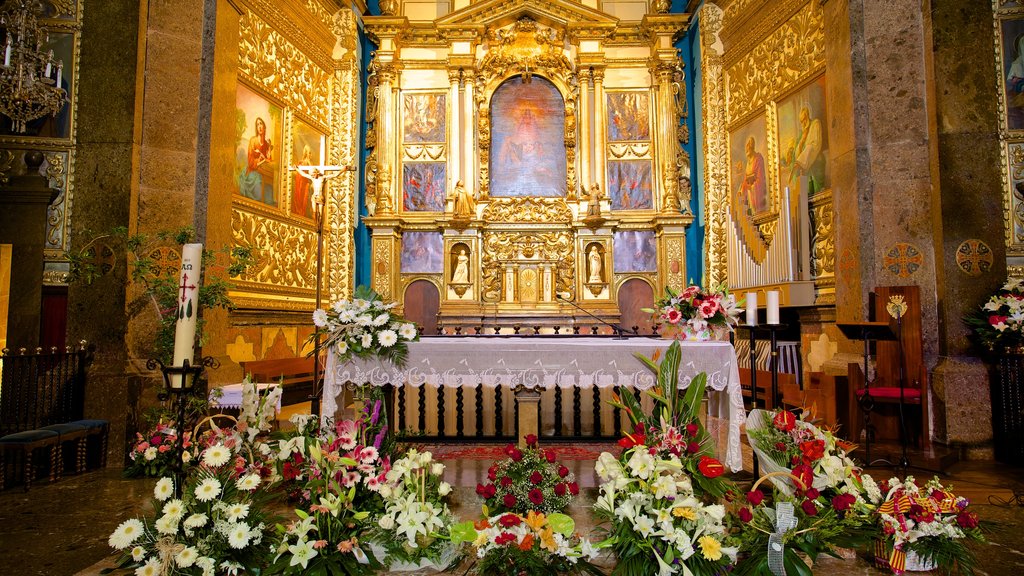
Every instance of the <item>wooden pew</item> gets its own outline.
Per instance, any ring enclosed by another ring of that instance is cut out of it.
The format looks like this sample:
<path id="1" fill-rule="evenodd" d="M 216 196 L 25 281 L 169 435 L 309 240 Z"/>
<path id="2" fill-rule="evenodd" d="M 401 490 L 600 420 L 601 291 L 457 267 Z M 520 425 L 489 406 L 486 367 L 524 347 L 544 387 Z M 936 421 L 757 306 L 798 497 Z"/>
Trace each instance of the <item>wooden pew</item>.
<path id="1" fill-rule="evenodd" d="M 314 391 L 314 361 L 312 357 L 299 357 L 279 359 L 242 362 L 241 365 L 245 374 L 250 375 L 253 381 L 261 383 L 280 383 L 282 387 L 282 405 L 288 405 L 306 402 Z"/>

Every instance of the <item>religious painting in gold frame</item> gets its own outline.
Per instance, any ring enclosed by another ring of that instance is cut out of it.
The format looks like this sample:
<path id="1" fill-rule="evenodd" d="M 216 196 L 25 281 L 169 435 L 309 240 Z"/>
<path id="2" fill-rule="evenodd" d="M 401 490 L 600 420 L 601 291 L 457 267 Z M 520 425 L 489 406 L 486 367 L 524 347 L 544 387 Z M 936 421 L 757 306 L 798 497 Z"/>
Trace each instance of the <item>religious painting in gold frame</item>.
<path id="1" fill-rule="evenodd" d="M 621 161 L 607 161 L 607 183 L 611 209 L 616 211 L 625 210 L 640 210 L 653 208 L 652 164 L 650 160 L 621 160 Z"/>
<path id="2" fill-rule="evenodd" d="M 998 28 L 1000 33 L 999 45 L 1000 49 L 999 61 L 1001 76 L 1000 86 L 1005 106 L 1005 114 L 1003 120 L 1005 128 L 1010 131 L 1019 131 L 1024 130 L 1024 17 L 1019 16 L 1000 19 Z"/>
<path id="3" fill-rule="evenodd" d="M 564 98 L 554 83 L 540 76 L 534 76 L 526 83 L 519 75 L 506 80 L 494 90 L 490 104 L 492 130 L 490 156 L 490 197 L 565 197 L 567 189 L 567 161 L 565 139 L 565 109 Z"/>
<path id="4" fill-rule="evenodd" d="M 235 193 L 244 198 L 266 206 L 277 207 L 281 204 L 280 182 L 283 133 L 283 112 L 280 106 L 239 81 L 236 98 L 236 155 L 234 175 Z"/>
<path id="5" fill-rule="evenodd" d="M 780 190 L 795 194 L 805 185 L 808 198 L 831 188 L 831 167 L 828 162 L 828 143 L 825 75 L 820 75 L 777 103 L 777 117 L 779 168 L 778 181 Z"/>
<path id="6" fill-rule="evenodd" d="M 446 142 L 446 95 L 442 93 L 414 93 L 403 93 L 403 143 L 410 144 L 441 143 Z"/>
<path id="7" fill-rule="evenodd" d="M 732 204 L 741 213 L 754 217 L 773 212 L 768 181 L 768 167 L 767 132 L 765 114 L 759 114 L 751 120 L 729 131 L 729 159 L 730 189 Z"/>
<path id="8" fill-rule="evenodd" d="M 650 96 L 648 92 L 632 91 L 623 91 L 619 92 L 608 92 L 607 97 L 607 124 L 608 130 L 607 137 L 609 142 L 635 142 L 650 141 L 651 137 L 650 122 Z"/>
<path id="9" fill-rule="evenodd" d="M 291 154 L 290 165 L 294 166 L 319 164 L 321 156 L 321 142 L 325 136 L 322 132 L 303 121 L 293 115 L 291 125 Z M 311 219 L 313 214 L 311 192 L 311 183 L 309 179 L 296 172 L 289 172 L 289 183 L 291 188 L 290 203 L 290 213 L 294 216 Z"/>

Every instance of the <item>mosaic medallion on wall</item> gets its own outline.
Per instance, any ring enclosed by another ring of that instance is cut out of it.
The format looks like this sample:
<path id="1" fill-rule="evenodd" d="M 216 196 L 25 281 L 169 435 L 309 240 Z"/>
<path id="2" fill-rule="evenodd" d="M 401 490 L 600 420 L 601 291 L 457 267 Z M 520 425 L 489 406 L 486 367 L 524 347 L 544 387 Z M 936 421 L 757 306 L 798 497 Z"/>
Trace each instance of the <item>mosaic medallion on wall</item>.
<path id="1" fill-rule="evenodd" d="M 856 271 L 857 263 L 856 258 L 851 250 L 848 248 L 842 251 L 839 261 L 839 270 L 845 275 L 854 273 Z"/>
<path id="2" fill-rule="evenodd" d="M 151 277 L 156 277 L 165 276 L 172 277 L 176 276 L 179 271 L 181 263 L 181 257 L 179 251 L 172 247 L 168 246 L 158 246 L 149 251 L 148 259 L 152 262 L 148 272 Z"/>
<path id="3" fill-rule="evenodd" d="M 886 252 L 883 258 L 883 264 L 884 268 L 894 275 L 903 278 L 907 278 L 913 275 L 924 263 L 924 257 L 920 250 L 914 245 L 907 243 L 896 243 Z"/>
<path id="4" fill-rule="evenodd" d="M 994 261 L 994 257 L 991 249 L 984 241 L 977 239 L 967 239 L 960 244 L 956 252 L 956 262 L 961 271 L 969 276 L 978 276 L 989 271 Z"/>

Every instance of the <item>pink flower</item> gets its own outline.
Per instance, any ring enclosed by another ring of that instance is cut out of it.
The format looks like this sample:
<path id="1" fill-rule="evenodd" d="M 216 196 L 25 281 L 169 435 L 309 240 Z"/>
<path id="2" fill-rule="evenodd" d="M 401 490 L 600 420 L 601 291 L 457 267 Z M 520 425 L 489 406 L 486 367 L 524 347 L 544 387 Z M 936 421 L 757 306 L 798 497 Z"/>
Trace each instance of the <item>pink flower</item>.
<path id="1" fill-rule="evenodd" d="M 716 297 L 712 297 L 705 300 L 699 305 L 699 311 L 702 318 L 711 318 L 719 311 L 720 305 Z"/>
<path id="2" fill-rule="evenodd" d="M 672 324 L 678 324 L 682 319 L 682 313 L 678 310 L 674 308 L 668 308 L 665 313 L 664 316 L 667 321 Z"/>
<path id="3" fill-rule="evenodd" d="M 700 291 L 700 287 L 694 285 L 687 288 L 680 294 L 680 299 L 688 300 L 698 295 Z"/>

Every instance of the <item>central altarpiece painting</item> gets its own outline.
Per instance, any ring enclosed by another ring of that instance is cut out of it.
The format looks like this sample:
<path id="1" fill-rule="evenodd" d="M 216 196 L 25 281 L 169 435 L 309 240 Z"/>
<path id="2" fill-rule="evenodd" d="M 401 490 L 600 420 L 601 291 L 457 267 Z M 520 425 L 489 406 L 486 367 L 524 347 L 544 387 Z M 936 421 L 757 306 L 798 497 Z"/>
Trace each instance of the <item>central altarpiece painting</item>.
<path id="1" fill-rule="evenodd" d="M 573 1 L 480 2 L 432 19 L 418 18 L 408 6 L 400 12 L 413 15 L 367 17 L 366 28 L 379 45 L 370 68 L 367 109 L 371 125 L 367 138 L 367 226 L 372 230 L 373 288 L 403 304 L 405 315 L 428 326 L 563 326 L 595 323 L 583 310 L 610 322 L 632 323 L 640 306 L 648 306 L 662 286 L 685 286 L 685 232 L 693 217 L 690 213 L 689 159 L 680 145 L 687 135 L 679 127 L 686 108 L 682 66 L 672 41 L 686 28 L 687 14 L 639 14 L 630 22 Z"/>

